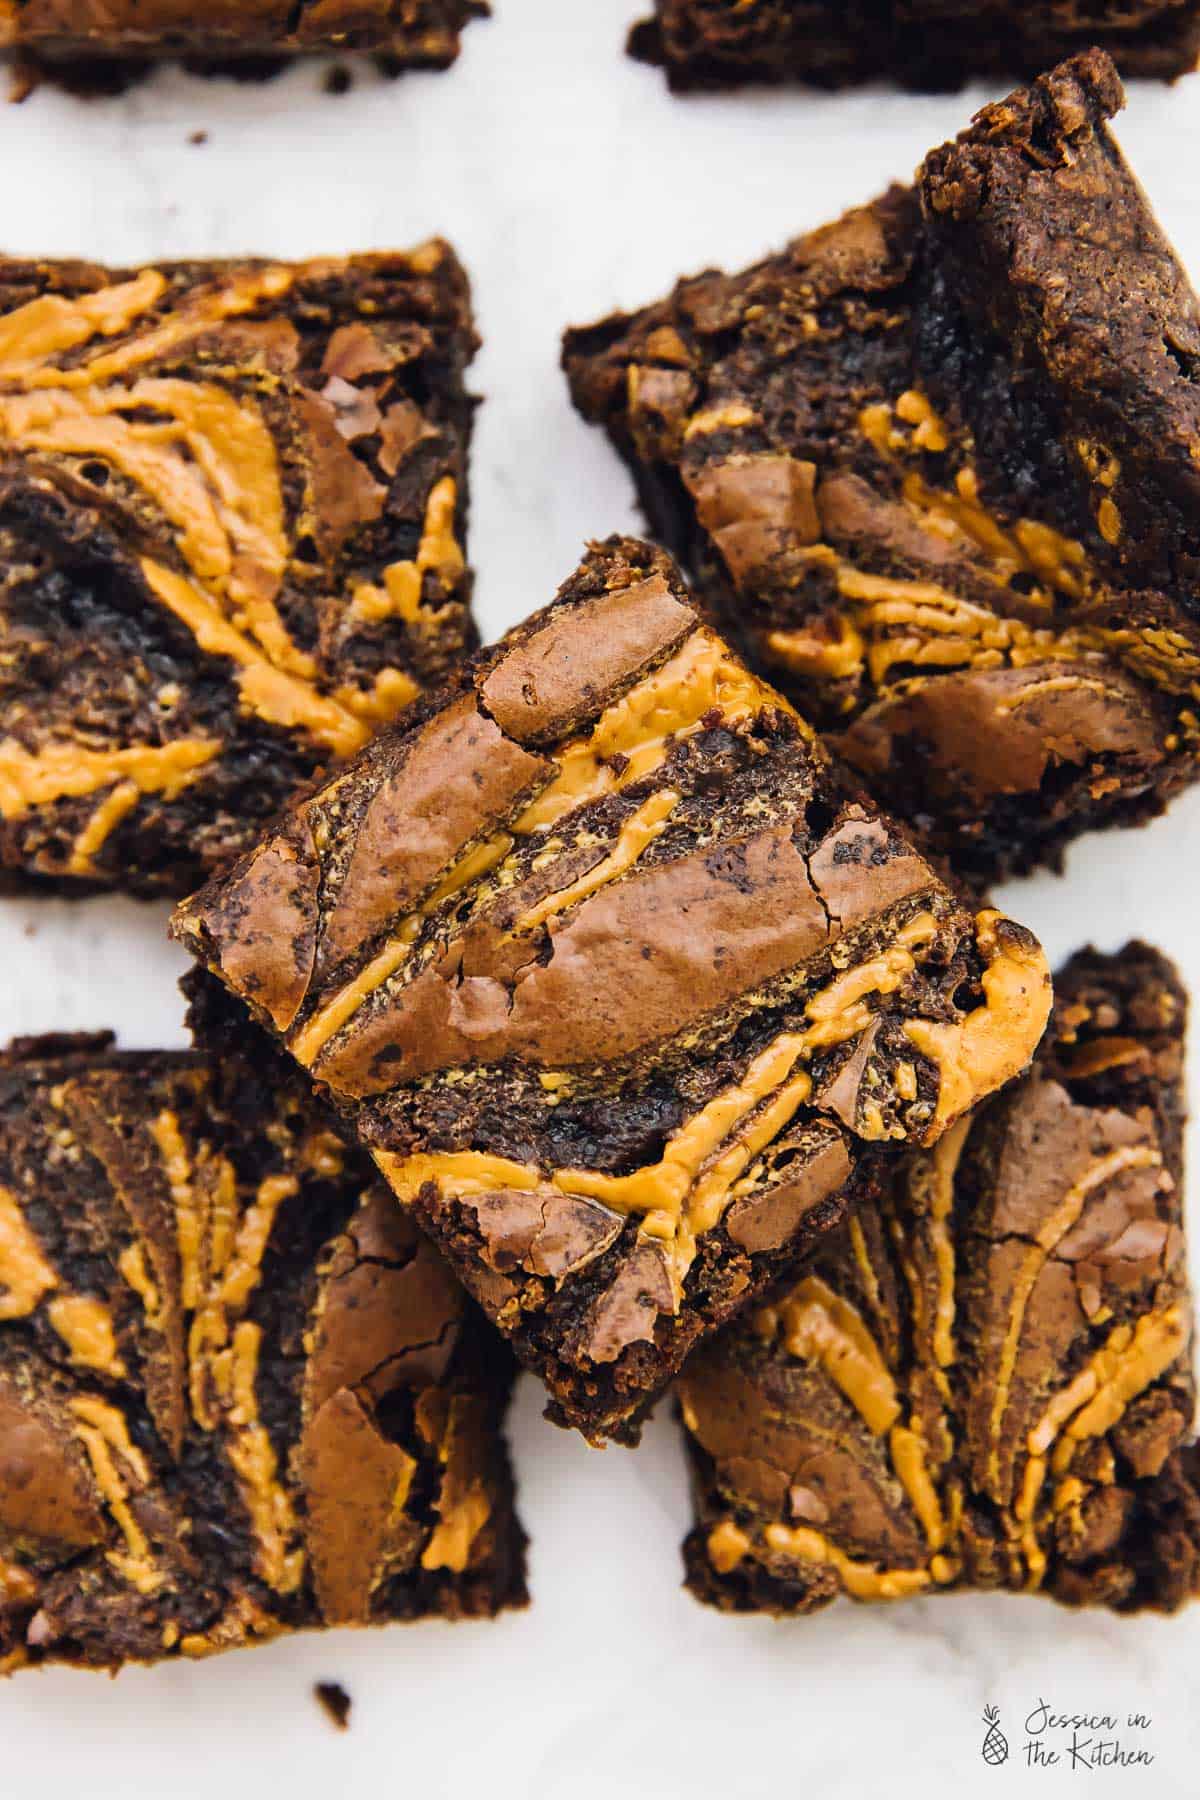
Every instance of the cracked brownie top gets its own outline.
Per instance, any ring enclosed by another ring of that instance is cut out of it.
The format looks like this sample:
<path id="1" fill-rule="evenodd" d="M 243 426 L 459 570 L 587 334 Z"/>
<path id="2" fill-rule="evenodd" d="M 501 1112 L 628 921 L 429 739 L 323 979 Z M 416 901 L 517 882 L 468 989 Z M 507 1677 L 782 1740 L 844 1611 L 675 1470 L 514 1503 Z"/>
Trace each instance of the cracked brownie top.
<path id="1" fill-rule="evenodd" d="M 744 667 L 690 605 L 669 558 L 641 543 L 616 539 L 595 547 L 553 604 L 474 659 L 444 693 L 294 808 L 250 855 L 178 910 L 173 930 L 275 1032 L 351 1119 L 400 1199 L 412 1206 L 524 1358 L 548 1379 L 556 1416 L 595 1434 L 628 1434 L 692 1342 L 740 1306 L 837 1215 L 875 1150 L 934 1142 L 971 1105 L 1025 1067 L 1046 1022 L 1051 990 L 1036 940 L 993 910 L 970 911 L 887 819 L 847 788 L 802 718 Z"/>

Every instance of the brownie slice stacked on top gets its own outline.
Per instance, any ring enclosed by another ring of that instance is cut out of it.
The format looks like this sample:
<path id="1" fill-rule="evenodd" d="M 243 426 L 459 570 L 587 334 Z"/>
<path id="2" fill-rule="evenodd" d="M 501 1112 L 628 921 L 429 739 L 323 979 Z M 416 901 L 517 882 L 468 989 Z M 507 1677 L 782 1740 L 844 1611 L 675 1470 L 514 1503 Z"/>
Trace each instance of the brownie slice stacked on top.
<path id="1" fill-rule="evenodd" d="M 357 1153 L 348 1149 L 269 1045 L 220 1063 L 185 1053 L 115 1053 L 103 1037 L 25 1039 L 0 1058 L 0 1671 L 47 1660 L 108 1667 L 245 1646 L 299 1627 L 486 1615 L 524 1602 L 523 1547 L 501 1428 L 512 1364 L 442 1262 Z"/>
<path id="2" fill-rule="evenodd" d="M 1200 305 L 1104 124 L 1123 99 L 1111 61 L 1098 52 L 1081 56 L 982 112 L 958 141 L 929 156 L 913 188 L 898 188 L 740 275 L 702 274 L 648 309 L 567 334 L 564 358 L 577 406 L 607 429 L 632 468 L 653 527 L 683 552 L 721 616 L 884 802 L 908 819 L 963 872 L 983 879 L 1059 860 L 1062 846 L 1085 828 L 1146 819 L 1197 773 L 1200 744 L 1199 530 Z"/>
<path id="3" fill-rule="evenodd" d="M 324 50 L 375 52 L 393 68 L 450 66 L 459 53 L 461 29 L 474 18 L 488 16 L 487 0 L 314 0 L 195 0 L 110 0 L 102 7 L 83 4 L 83 0 L 0 0 L 0 48 L 32 53 L 49 72 L 64 61 L 98 77 L 114 60 L 135 66 L 146 59 L 183 56 L 225 66 Z"/>
<path id="4" fill-rule="evenodd" d="M 0 261 L 0 869 L 78 889 L 89 885 L 179 896 L 253 841 L 265 820 L 317 770 L 352 751 L 452 668 L 475 641 L 462 546 L 471 406 L 462 377 L 475 346 L 466 277 L 448 246 L 435 240 L 411 252 L 285 263 L 172 263 L 128 272 L 88 264 Z"/>
<path id="5" fill-rule="evenodd" d="M 1175 971 L 1157 952 L 1135 943 L 1116 956 L 1080 953 L 1058 976 L 1054 1021 L 1030 1074 L 897 1170 L 878 1209 L 861 1209 L 836 1247 L 823 1250 L 796 1285 L 692 1358 L 679 1384 L 696 1477 L 698 1523 L 687 1543 L 688 1586 L 701 1598 L 726 1609 L 807 1612 L 841 1595 L 869 1601 L 962 1586 L 1044 1592 L 1066 1603 L 1173 1610 L 1200 1591 L 1200 1459 L 1193 1441 L 1192 1323 L 1182 1219 L 1182 1047 L 1187 1002 Z"/>
<path id="6" fill-rule="evenodd" d="M 1046 961 L 1034 938 L 992 909 L 969 910 L 887 819 L 847 787 L 802 718 L 741 664 L 690 605 L 670 558 L 633 540 L 597 545 L 554 602 L 469 663 L 447 690 L 289 811 L 256 850 L 177 910 L 174 933 L 277 1034 L 350 1120 L 395 1192 L 448 1254 L 469 1288 L 551 1390 L 551 1416 L 596 1438 L 635 1439 L 641 1415 L 698 1340 L 739 1310 L 838 1219 L 883 1152 L 932 1143 L 974 1104 L 1027 1065 L 1051 1005 Z"/>
<path id="7" fill-rule="evenodd" d="M 878 78 L 925 91 L 953 87 L 980 76 L 1033 76 L 1070 55 L 1100 44 L 1127 75 L 1173 79 L 1193 68 L 1200 53 L 1200 4 L 1195 0 L 654 0 L 654 14 L 632 28 L 630 54 L 665 67 L 671 86 L 678 90 L 766 82 L 804 82 L 834 89 Z"/>

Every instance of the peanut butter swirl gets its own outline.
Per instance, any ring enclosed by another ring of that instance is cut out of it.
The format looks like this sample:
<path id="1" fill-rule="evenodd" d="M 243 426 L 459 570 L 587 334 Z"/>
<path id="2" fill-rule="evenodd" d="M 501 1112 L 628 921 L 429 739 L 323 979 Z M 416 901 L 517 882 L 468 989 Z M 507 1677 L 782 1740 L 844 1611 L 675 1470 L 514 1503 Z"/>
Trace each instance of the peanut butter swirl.
<path id="1" fill-rule="evenodd" d="M 967 873 L 984 880 L 1057 860 L 1065 843 L 1088 826 L 1142 820 L 1195 777 L 1200 761 L 1200 617 L 1194 597 L 1197 403 L 1190 361 L 1200 350 L 1200 307 L 1106 127 L 1123 100 L 1113 65 L 1099 51 L 1077 57 L 986 110 L 956 142 L 930 154 L 914 181 L 740 273 L 683 280 L 663 302 L 568 333 L 563 355 L 575 402 L 636 468 L 655 528 L 685 548 L 696 577 L 748 650 L 879 795 Z"/>
<path id="2" fill-rule="evenodd" d="M 408 254 L 286 264 L 185 264 L 126 273 L 68 264 L 0 265 L 0 522 L 7 572 L 0 595 L 5 677 L 0 685 L 0 858 L 37 875 L 181 892 L 252 836 L 253 824 L 321 765 L 354 752 L 443 673 L 472 641 L 462 531 L 468 408 L 460 378 L 473 346 L 465 279 L 447 246 L 434 242 Z"/>
<path id="3" fill-rule="evenodd" d="M 1172 1609 L 1200 1589 L 1200 1470 L 1193 1449 L 1192 1321 L 1182 1231 L 1181 1173 L 1183 993 L 1172 967 L 1143 945 L 1112 957 L 1083 953 L 1058 976 L 1055 1020 L 1030 1074 L 896 1171 L 879 1211 L 862 1208 L 843 1243 L 772 1304 L 686 1366 L 679 1391 L 700 1478 L 701 1518 L 688 1544 L 689 1582 L 700 1596 L 724 1607 L 805 1612 L 840 1595 L 875 1601 L 963 1585 L 1047 1592 L 1067 1602 Z"/>
<path id="4" fill-rule="evenodd" d="M 308 1624 L 363 1624 L 431 1612 L 485 1614 L 522 1596 L 519 1539 L 499 1431 L 508 1378 L 465 1310 L 466 1301 L 446 1266 L 282 1070 L 240 1064 L 226 1041 L 220 1068 L 193 1054 L 118 1054 L 104 1038 L 31 1040 L 0 1059 L 0 1604 L 0 1668 L 53 1659 L 98 1666 L 207 1654 Z"/>
<path id="5" fill-rule="evenodd" d="M 639 1402 L 620 1391 L 630 1369 L 652 1361 L 654 1381 L 712 1321 L 834 1217 L 867 1150 L 932 1143 L 968 1108 L 1025 1068 L 1051 1004 L 1045 959 L 1033 938 L 995 911 L 969 912 L 893 825 L 864 802 L 847 800 L 808 725 L 691 610 L 670 560 L 631 540 L 596 547 L 556 601 L 470 665 L 435 713 L 375 745 L 306 801 L 247 859 L 178 910 L 174 929 L 351 1115 L 394 1192 L 434 1232 L 476 1295 L 542 1372 L 569 1417 L 583 1370 L 602 1392 L 605 1428 L 620 1429 Z M 552 1351 L 530 1341 L 544 1327 L 557 1335 Z"/>

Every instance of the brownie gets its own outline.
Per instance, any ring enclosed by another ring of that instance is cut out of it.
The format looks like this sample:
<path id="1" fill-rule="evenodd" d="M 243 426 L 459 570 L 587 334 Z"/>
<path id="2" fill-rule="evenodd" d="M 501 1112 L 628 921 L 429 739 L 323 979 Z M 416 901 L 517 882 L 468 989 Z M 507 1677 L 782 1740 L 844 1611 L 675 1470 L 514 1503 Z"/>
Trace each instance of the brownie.
<path id="1" fill-rule="evenodd" d="M 975 77 L 1034 76 L 1064 58 L 1098 44 L 1111 54 L 1126 75 L 1172 80 L 1193 68 L 1200 53 L 1200 3 L 1196 0 L 654 0 L 654 14 L 633 27 L 628 46 L 635 58 L 664 66 L 671 87 L 680 91 L 755 83 L 803 82 L 829 89 L 878 79 L 925 91 L 956 88 Z"/>
<path id="2" fill-rule="evenodd" d="M 510 1356 L 359 1152 L 349 1149 L 270 1045 L 252 1061 L 211 1062 L 194 1053 L 118 1053 L 106 1035 L 22 1040 L 0 1056 L 0 1671 L 50 1661 L 101 1667 L 210 1654 L 309 1626 L 485 1616 L 524 1601 L 523 1548 L 501 1425 L 512 1373 Z"/>
<path id="3" fill-rule="evenodd" d="M 985 879 L 1060 862 L 1063 845 L 1087 828 L 1144 821 L 1199 768 L 1200 571 L 1200 306 L 1104 124 L 1123 99 L 1111 61 L 1094 51 L 981 112 L 965 134 L 927 159 L 917 179 L 736 276 L 709 273 L 680 283 L 663 303 L 568 334 L 563 355 L 577 407 L 605 427 L 632 468 L 652 527 L 685 556 L 711 604 L 878 796 L 970 877 Z"/>
<path id="4" fill-rule="evenodd" d="M 1082 952 L 1057 977 L 1054 1019 L 1031 1073 L 894 1171 L 879 1208 L 861 1211 L 836 1247 L 824 1248 L 802 1279 L 692 1359 L 679 1382 L 696 1483 L 698 1523 L 685 1545 L 689 1587 L 701 1599 L 728 1610 L 804 1613 L 843 1595 L 872 1601 L 963 1587 L 1043 1592 L 1066 1604 L 1173 1610 L 1200 1590 L 1200 1464 L 1193 1438 L 1192 1328 L 1182 1220 L 1182 1058 L 1186 999 L 1175 970 L 1158 952 L 1136 942 L 1114 956 Z"/>
<path id="5" fill-rule="evenodd" d="M 472 19 L 489 14 L 485 0 L 319 0 L 314 4 L 290 4 L 283 0 L 201 0 L 191 7 L 174 0 L 109 0 L 101 7 L 78 0 L 0 0 L 0 48 L 32 53 L 52 71 L 56 63 L 105 65 L 115 59 L 135 63 L 157 58 L 184 56 L 237 69 L 246 63 L 320 51 L 369 51 L 384 57 L 390 67 L 448 67 L 458 55 L 462 28 Z"/>
<path id="6" fill-rule="evenodd" d="M 10 880 L 181 896 L 244 848 L 290 794 L 444 677 L 475 642 L 463 548 L 471 403 L 462 381 L 475 345 L 467 279 L 449 246 L 434 240 L 412 251 L 295 263 L 194 262 L 118 271 L 78 262 L 0 261 L 0 868 Z"/>
<path id="7" fill-rule="evenodd" d="M 636 540 L 612 539 L 594 548 L 552 604 L 477 656 L 443 694 L 290 811 L 249 855 L 176 911 L 174 933 L 281 1038 L 353 1125 L 390 1183 L 550 1392 L 552 1417 L 589 1435 L 635 1441 L 640 1417 L 696 1341 L 735 1313 L 835 1222 L 882 1152 L 936 1139 L 964 1110 L 1027 1065 L 1049 1014 L 1048 972 L 1037 940 L 993 910 L 968 908 L 888 821 L 844 782 L 803 720 L 735 657 L 689 603 L 671 559 Z"/>

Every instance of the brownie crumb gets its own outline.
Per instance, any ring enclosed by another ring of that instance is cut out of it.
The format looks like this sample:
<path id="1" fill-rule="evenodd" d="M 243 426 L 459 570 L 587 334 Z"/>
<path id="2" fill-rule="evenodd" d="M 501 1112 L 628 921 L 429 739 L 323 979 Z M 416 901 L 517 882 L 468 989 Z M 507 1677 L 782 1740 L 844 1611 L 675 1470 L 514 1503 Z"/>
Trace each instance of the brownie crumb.
<path id="1" fill-rule="evenodd" d="M 324 92 L 338 97 L 350 91 L 354 84 L 353 73 L 346 65 L 338 64 L 327 70 L 323 83 Z"/>
<path id="2" fill-rule="evenodd" d="M 209 140 L 209 134 L 207 130 L 199 129 L 190 133 L 188 137 L 188 144 L 197 146 L 206 144 Z"/>
<path id="3" fill-rule="evenodd" d="M 348 1730 L 353 1698 L 338 1682 L 319 1682 L 314 1685 L 314 1695 L 334 1727 L 340 1731 Z"/>

